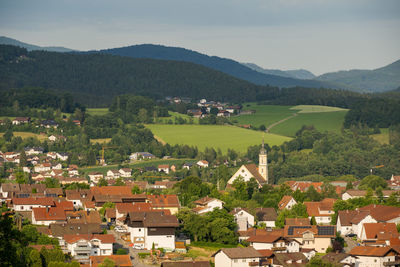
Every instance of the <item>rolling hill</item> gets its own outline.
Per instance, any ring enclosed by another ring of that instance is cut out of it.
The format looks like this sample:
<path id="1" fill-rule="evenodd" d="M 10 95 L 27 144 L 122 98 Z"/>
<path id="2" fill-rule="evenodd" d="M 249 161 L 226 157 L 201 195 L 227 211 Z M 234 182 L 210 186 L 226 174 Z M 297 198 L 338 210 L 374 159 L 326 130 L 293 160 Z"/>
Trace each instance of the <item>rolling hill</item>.
<path id="1" fill-rule="evenodd" d="M 71 49 L 63 47 L 57 47 L 53 46 L 43 47 L 30 44 L 26 43 L 10 38 L 4 36 L 0 36 L 0 44 L 5 45 L 10 45 L 22 47 L 22 48 L 26 48 L 28 51 L 39 50 L 54 52 L 69 52 L 76 51 Z"/>
<path id="2" fill-rule="evenodd" d="M 205 66 L 212 69 L 220 71 L 233 76 L 253 83 L 259 85 L 266 85 L 282 87 L 292 87 L 297 86 L 317 88 L 323 87 L 326 88 L 340 88 L 331 82 L 297 79 L 289 77 L 284 77 L 276 75 L 261 73 L 233 60 L 214 56 L 210 56 L 186 49 L 182 48 L 148 44 L 144 44 L 96 51 L 91 51 L 88 53 L 94 53 L 109 54 L 134 58 L 147 58 L 163 60 L 168 60 L 189 62 Z"/>
<path id="3" fill-rule="evenodd" d="M 274 75 L 299 79 L 314 79 L 316 76 L 312 73 L 309 71 L 302 69 L 294 70 L 290 70 L 284 71 L 276 69 L 265 69 L 253 63 L 242 63 L 243 65 L 261 73 L 269 74 Z"/>
<path id="4" fill-rule="evenodd" d="M 372 70 L 356 70 L 342 71 L 324 74 L 316 78 L 317 80 L 331 82 L 335 83 L 340 84 L 352 90 L 362 92 L 382 92 L 394 90 L 400 86 L 400 60 L 395 62 L 381 68 L 376 69 Z"/>

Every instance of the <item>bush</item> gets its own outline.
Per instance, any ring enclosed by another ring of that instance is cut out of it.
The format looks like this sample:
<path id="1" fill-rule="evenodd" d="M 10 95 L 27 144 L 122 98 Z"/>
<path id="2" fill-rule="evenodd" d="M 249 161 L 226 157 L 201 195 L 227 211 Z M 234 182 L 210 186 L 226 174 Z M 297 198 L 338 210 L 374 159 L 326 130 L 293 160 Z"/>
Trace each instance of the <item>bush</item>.
<path id="1" fill-rule="evenodd" d="M 142 252 L 144 253 L 138 253 L 139 258 L 143 259 L 150 255 L 150 253 L 146 252 Z"/>
<path id="2" fill-rule="evenodd" d="M 116 255 L 124 255 L 128 254 L 128 251 L 127 250 L 123 248 L 119 248 L 118 250 L 117 248 Z"/>

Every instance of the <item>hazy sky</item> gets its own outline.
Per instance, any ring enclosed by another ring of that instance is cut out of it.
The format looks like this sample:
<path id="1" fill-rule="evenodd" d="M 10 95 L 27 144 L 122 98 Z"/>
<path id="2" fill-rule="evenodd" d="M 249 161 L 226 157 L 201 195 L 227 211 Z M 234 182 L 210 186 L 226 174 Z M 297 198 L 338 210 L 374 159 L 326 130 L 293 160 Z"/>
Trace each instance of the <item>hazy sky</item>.
<path id="1" fill-rule="evenodd" d="M 0 0 L 0 34 L 25 42 L 42 46 L 61 46 L 81 50 L 108 48 L 147 43 L 182 47 L 210 55 L 230 58 L 242 62 L 253 62 L 265 68 L 290 69 L 305 68 L 317 74 L 345 69 L 362 68 L 371 69 L 380 67 L 400 59 L 400 0 L 196 0 L 33 0 Z"/>

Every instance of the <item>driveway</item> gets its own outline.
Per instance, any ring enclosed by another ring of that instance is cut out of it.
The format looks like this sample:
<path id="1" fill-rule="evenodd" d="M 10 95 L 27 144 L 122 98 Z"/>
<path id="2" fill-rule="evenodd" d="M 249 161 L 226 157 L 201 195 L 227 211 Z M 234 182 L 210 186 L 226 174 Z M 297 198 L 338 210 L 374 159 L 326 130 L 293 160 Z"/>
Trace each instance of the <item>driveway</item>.
<path id="1" fill-rule="evenodd" d="M 347 243 L 347 247 L 344 248 L 344 250 L 347 254 L 353 247 L 354 249 L 355 245 L 356 247 L 358 242 L 353 240 L 351 237 L 344 237 L 345 242 Z"/>
<path id="2" fill-rule="evenodd" d="M 121 238 L 121 233 L 116 232 L 113 230 L 108 230 L 108 233 L 114 235 L 116 242 L 116 244 L 114 244 L 114 247 L 118 249 L 119 248 L 123 248 L 128 250 L 131 258 L 132 264 L 135 267 L 155 267 L 152 265 L 148 265 L 141 262 L 137 253 L 144 252 L 149 252 L 146 250 L 135 250 L 131 247 L 129 246 L 129 242 L 127 242 L 122 239 Z"/>

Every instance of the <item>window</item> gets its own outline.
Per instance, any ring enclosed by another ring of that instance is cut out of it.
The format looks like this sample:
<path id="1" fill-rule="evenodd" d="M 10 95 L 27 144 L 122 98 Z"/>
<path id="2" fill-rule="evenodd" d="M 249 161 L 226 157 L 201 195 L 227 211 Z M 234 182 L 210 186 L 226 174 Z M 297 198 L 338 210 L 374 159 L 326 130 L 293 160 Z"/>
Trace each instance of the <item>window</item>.
<path id="1" fill-rule="evenodd" d="M 234 263 L 237 263 L 239 261 L 236 259 L 234 259 Z"/>
<path id="2" fill-rule="evenodd" d="M 243 259 L 242 262 L 246 262 L 246 259 Z"/>
<path id="3" fill-rule="evenodd" d="M 24 206 L 21 206 L 21 210 L 25 209 L 24 208 Z"/>
<path id="4" fill-rule="evenodd" d="M 138 231 L 141 232 L 141 229 L 139 227 Z"/>

